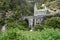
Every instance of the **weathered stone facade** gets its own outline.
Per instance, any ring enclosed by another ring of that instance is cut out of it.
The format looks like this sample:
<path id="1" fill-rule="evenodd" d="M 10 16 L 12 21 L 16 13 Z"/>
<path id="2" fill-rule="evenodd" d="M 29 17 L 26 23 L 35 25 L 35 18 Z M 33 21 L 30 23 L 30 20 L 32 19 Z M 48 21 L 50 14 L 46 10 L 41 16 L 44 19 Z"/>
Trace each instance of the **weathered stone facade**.
<path id="1" fill-rule="evenodd" d="M 58 12 L 55 12 L 51 10 L 48 10 L 45 6 L 44 9 L 37 9 L 37 7 L 35 3 L 34 10 L 34 15 L 32 16 L 26 16 L 22 18 L 24 19 L 28 19 L 29 23 L 29 27 L 30 27 L 32 31 L 34 28 L 33 24 L 34 25 L 38 24 L 36 23 L 41 23 L 43 21 L 43 17 L 46 16 L 53 15 L 57 13 Z M 49 12 L 49 13 L 48 14 L 48 12 Z"/>

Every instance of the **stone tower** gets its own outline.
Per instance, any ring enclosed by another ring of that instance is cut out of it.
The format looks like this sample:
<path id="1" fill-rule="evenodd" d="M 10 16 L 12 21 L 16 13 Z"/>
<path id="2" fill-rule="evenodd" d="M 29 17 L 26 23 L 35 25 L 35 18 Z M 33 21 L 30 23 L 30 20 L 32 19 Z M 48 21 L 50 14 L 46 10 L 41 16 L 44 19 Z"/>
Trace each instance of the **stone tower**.
<path id="1" fill-rule="evenodd" d="M 37 6 L 35 2 L 34 9 L 34 15 L 35 17 L 35 13 L 37 12 L 37 9 L 38 11 Z"/>

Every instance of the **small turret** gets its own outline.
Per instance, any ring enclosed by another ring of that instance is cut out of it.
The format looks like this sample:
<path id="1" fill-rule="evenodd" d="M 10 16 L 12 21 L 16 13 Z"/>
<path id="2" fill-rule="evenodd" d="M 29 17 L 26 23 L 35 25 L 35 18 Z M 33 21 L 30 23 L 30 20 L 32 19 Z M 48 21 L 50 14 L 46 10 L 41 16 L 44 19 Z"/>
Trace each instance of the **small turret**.
<path id="1" fill-rule="evenodd" d="M 37 10 L 37 6 L 35 2 L 34 9 L 34 17 L 36 13 L 38 9 Z"/>

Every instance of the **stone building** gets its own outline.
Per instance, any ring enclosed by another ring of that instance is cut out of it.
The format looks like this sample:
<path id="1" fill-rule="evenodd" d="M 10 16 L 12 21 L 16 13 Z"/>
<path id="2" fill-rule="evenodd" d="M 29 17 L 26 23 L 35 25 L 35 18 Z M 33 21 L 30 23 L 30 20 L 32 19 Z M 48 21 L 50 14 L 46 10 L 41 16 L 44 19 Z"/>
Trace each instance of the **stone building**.
<path id="1" fill-rule="evenodd" d="M 32 31 L 34 29 L 34 25 L 35 25 L 42 22 L 43 18 L 43 16 L 45 16 L 47 12 L 47 10 L 45 9 L 37 9 L 36 3 L 34 6 L 34 15 L 32 16 L 25 16 L 21 18 L 26 19 L 27 19 L 29 23 L 29 27 L 30 27 Z"/>
<path id="2" fill-rule="evenodd" d="M 45 14 L 46 16 L 47 11 L 44 7 L 44 9 L 37 9 L 37 7 L 35 3 L 34 10 L 34 16 L 35 16 L 37 17 L 33 20 L 35 20 L 34 23 L 34 24 L 41 23 L 41 21 L 44 19 L 42 18 Z"/>
<path id="3" fill-rule="evenodd" d="M 29 27 L 30 27 L 32 31 L 34 28 L 33 24 L 34 25 L 41 23 L 43 21 L 43 17 L 46 16 L 53 15 L 57 13 L 57 12 L 50 10 L 47 9 L 44 3 L 42 6 L 45 8 L 41 9 L 38 9 L 35 3 L 34 8 L 34 15 L 32 16 L 25 16 L 21 18 L 26 19 L 27 19 L 29 23 Z M 49 12 L 49 13 L 48 14 L 48 12 Z"/>

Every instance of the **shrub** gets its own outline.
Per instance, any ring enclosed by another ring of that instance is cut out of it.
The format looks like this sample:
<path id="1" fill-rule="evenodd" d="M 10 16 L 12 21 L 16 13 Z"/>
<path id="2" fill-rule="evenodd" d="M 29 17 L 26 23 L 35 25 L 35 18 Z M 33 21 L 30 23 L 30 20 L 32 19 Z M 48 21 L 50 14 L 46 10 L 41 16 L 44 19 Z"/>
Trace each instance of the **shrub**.
<path id="1" fill-rule="evenodd" d="M 34 27 L 35 31 L 40 31 L 44 29 L 43 25 L 41 24 L 36 24 Z"/>
<path id="2" fill-rule="evenodd" d="M 17 33 L 17 30 L 20 31 L 17 29 L 11 29 L 5 32 L 0 34 L 0 40 L 19 40 L 21 38 L 19 38 L 21 34 Z"/>
<path id="3" fill-rule="evenodd" d="M 51 28 L 53 29 L 45 29 L 41 31 L 40 36 L 41 38 L 39 39 L 44 40 L 60 40 L 60 31 L 59 33 L 60 29 L 55 29 Z"/>
<path id="4" fill-rule="evenodd" d="M 60 28 L 60 17 L 52 17 L 52 18 L 45 20 L 44 19 L 43 25 L 44 25 L 49 28 L 52 28 L 50 27 L 55 28 Z"/>
<path id="5" fill-rule="evenodd" d="M 11 29 L 3 33 L 0 33 L 0 40 L 60 40 L 60 29 L 45 29 L 40 32 L 35 31 L 31 32 L 27 31 L 21 31 L 17 29 Z"/>
<path id="6" fill-rule="evenodd" d="M 12 29 L 17 28 L 21 30 L 29 30 L 27 23 L 25 20 L 21 20 L 23 21 L 15 22 L 9 22 L 5 23 L 7 24 L 7 29 L 14 28 Z"/>

